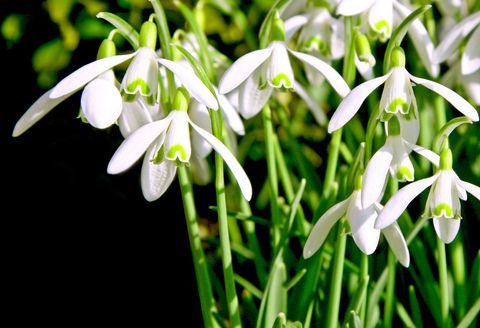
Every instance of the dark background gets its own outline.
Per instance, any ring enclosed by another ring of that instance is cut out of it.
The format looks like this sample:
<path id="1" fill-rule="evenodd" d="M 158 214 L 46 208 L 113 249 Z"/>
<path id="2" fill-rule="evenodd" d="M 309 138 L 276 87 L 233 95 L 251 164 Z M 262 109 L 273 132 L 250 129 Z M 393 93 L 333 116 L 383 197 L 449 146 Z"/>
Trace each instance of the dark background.
<path id="1" fill-rule="evenodd" d="M 20 43 L 7 50 L 4 40 L 0 40 L 1 67 L 0 150 L 1 171 L 0 186 L 2 262 L 3 279 L 1 293 L 6 307 L 3 311 L 20 325 L 26 322 L 45 323 L 54 325 L 127 323 L 131 321 L 136 326 L 146 326 L 147 321 L 156 326 L 172 320 L 179 326 L 202 326 L 194 275 L 180 195 L 176 181 L 165 195 L 156 203 L 148 203 L 143 198 L 140 187 L 140 170 L 138 166 L 121 176 L 109 176 L 106 172 L 107 164 L 122 139 L 116 127 L 106 131 L 96 130 L 76 118 L 79 108 L 80 92 L 60 105 L 21 137 L 13 139 L 11 133 L 16 122 L 35 100 L 45 92 L 37 87 L 36 75 L 31 66 L 31 57 L 34 49 L 58 35 L 58 29 L 50 20 L 40 1 L 3 1 L 0 5 L 0 22 L 10 13 L 19 12 L 28 14 L 25 35 Z M 60 74 L 60 78 L 96 58 L 98 42 L 82 41 L 69 67 Z"/>

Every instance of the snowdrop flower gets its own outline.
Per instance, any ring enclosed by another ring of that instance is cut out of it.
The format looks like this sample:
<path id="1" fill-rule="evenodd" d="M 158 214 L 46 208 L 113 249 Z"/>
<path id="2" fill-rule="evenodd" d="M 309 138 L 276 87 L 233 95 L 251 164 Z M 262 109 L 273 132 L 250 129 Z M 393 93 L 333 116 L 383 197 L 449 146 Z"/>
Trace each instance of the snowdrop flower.
<path id="1" fill-rule="evenodd" d="M 436 233 L 443 242 L 448 243 L 452 242 L 456 236 L 460 227 L 461 213 L 460 199 L 466 201 L 468 192 L 480 200 L 480 188 L 467 182 L 460 180 L 452 168 L 452 156 L 450 148 L 446 147 L 441 151 L 439 171 L 431 177 L 414 182 L 406 186 L 397 192 L 387 203 L 377 219 L 375 227 L 380 229 L 389 225 L 396 221 L 403 212 L 408 206 L 410 202 L 424 190 L 431 186 L 426 205 L 426 215 L 433 218 L 433 222 Z"/>
<path id="2" fill-rule="evenodd" d="M 165 119 L 147 124 L 133 132 L 119 147 L 112 158 L 108 166 L 108 173 L 115 174 L 123 172 L 129 168 L 145 153 L 142 169 L 141 183 L 144 196 L 148 201 L 153 201 L 161 197 L 171 184 L 176 173 L 176 166 L 190 163 L 192 150 L 190 132 L 190 127 L 212 146 L 222 157 L 236 178 L 243 195 L 247 200 L 251 200 L 252 192 L 251 184 L 242 167 L 228 149 L 214 136 L 194 123 L 187 114 L 190 97 L 188 91 L 184 88 L 178 88 L 176 94 L 173 105 L 173 109 Z"/>
<path id="3" fill-rule="evenodd" d="M 372 254 L 376 249 L 380 238 L 380 232 L 384 235 L 393 252 L 401 264 L 408 267 L 409 263 L 409 254 L 406 242 L 399 227 L 395 222 L 391 225 L 381 230 L 375 228 L 374 226 L 378 213 L 383 208 L 378 202 L 365 207 L 361 204 L 361 177 L 357 181 L 356 189 L 348 198 L 333 206 L 318 219 L 309 236 L 304 247 L 303 254 L 304 258 L 309 258 L 321 247 L 334 224 L 341 218 L 345 216 L 350 226 L 352 236 L 356 244 L 362 252 L 368 255 Z"/>
<path id="4" fill-rule="evenodd" d="M 345 96 L 350 90 L 348 86 L 341 76 L 330 66 L 323 61 L 310 55 L 288 49 L 285 43 L 285 31 L 282 20 L 277 18 L 272 27 L 273 40 L 267 48 L 251 52 L 241 57 L 226 71 L 221 80 L 219 86 L 219 93 L 226 94 L 238 89 L 239 111 L 244 118 L 250 118 L 256 115 L 261 109 L 267 101 L 274 89 L 292 89 L 295 81 L 289 57 L 289 53 L 304 63 L 318 70 L 341 96 Z"/>
<path id="5" fill-rule="evenodd" d="M 339 4 L 336 11 L 338 15 L 347 16 L 364 15 L 369 27 L 378 37 L 383 42 L 389 39 L 392 33 L 394 26 L 404 20 L 412 11 L 398 0 L 342 0 Z M 429 36 L 428 32 L 419 19 L 415 19 L 408 28 L 408 33 L 423 64 L 431 76 L 436 77 L 439 73 L 439 66 L 432 63 L 432 57 L 434 49 L 434 45 Z"/>
<path id="6" fill-rule="evenodd" d="M 124 78 L 125 93 L 137 92 L 148 97 L 150 93 L 145 91 L 151 90 L 152 96 L 157 87 L 158 63 L 164 66 L 174 74 L 197 100 L 203 101 L 210 108 L 217 109 L 218 105 L 214 96 L 209 92 L 205 92 L 206 88 L 198 77 L 174 62 L 160 58 L 155 58 L 156 66 L 151 61 L 145 59 L 144 54 L 148 52 L 147 48 L 154 47 L 156 38 L 156 26 L 150 22 L 146 22 L 142 27 L 139 50 L 131 54 L 111 56 L 114 46 L 110 39 L 105 48 L 107 57 L 99 59 L 82 67 L 69 75 L 38 99 L 20 119 L 15 126 L 13 133 L 14 137 L 19 136 L 46 115 L 55 107 L 77 91 L 85 87 L 82 97 L 82 104 L 83 112 L 89 122 L 94 126 L 101 128 L 106 128 L 115 122 L 121 114 L 122 108 L 122 102 L 112 80 L 112 68 L 139 55 L 142 60 L 133 60 L 127 71 L 128 78 Z M 149 80 L 155 72 L 155 82 Z M 135 77 L 132 83 L 128 82 Z"/>
<path id="7" fill-rule="evenodd" d="M 401 123 L 404 119 L 408 121 L 413 119 L 416 124 L 410 127 L 418 137 L 418 116 L 416 113 L 417 108 L 411 82 L 413 82 L 418 85 L 422 85 L 444 97 L 455 108 L 473 121 L 478 121 L 479 117 L 475 108 L 459 95 L 450 89 L 438 83 L 411 75 L 405 68 L 405 56 L 402 48 L 396 48 L 392 53 L 391 63 L 392 67 L 390 71 L 385 75 L 365 82 L 353 89 L 342 101 L 331 119 L 328 129 L 330 133 L 342 127 L 354 116 L 370 93 L 371 93 L 382 84 L 385 83 L 380 103 L 380 117 L 387 117 L 392 114 L 398 115 Z M 417 141 L 408 140 L 413 144 Z"/>
<path id="8" fill-rule="evenodd" d="M 409 157 L 410 152 L 414 151 L 426 158 L 438 167 L 439 163 L 439 158 L 437 154 L 427 149 L 417 145 L 412 144 L 403 138 L 400 132 L 401 127 L 398 119 L 394 116 L 388 121 L 387 138 L 385 143 L 371 158 L 365 170 L 363 182 L 364 187 L 362 191 L 362 205 L 366 206 L 375 202 L 380 198 L 387 180 L 388 171 L 391 174 L 392 178 L 402 182 L 414 180 L 414 168 Z"/>
<path id="9" fill-rule="evenodd" d="M 452 28 L 445 36 L 442 41 L 435 50 L 433 54 L 433 62 L 440 63 L 450 58 L 458 49 L 463 40 L 473 31 L 473 32 L 469 38 L 461 58 L 461 73 L 464 75 L 470 75 L 480 70 L 480 12 L 478 12 L 469 16 Z"/>

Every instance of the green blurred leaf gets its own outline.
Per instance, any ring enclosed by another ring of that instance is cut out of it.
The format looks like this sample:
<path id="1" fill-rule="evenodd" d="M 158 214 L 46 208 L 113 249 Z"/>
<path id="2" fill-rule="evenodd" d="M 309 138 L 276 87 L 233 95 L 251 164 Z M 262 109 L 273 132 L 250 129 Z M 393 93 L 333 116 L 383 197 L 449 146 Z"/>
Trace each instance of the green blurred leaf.
<path id="1" fill-rule="evenodd" d="M 17 43 L 22 38 L 24 31 L 25 21 L 25 17 L 21 15 L 16 14 L 12 14 L 7 16 L 3 22 L 1 26 L 1 31 L 2 35 L 6 40 L 12 44 Z"/>
<path id="2" fill-rule="evenodd" d="M 42 45 L 37 49 L 33 55 L 32 62 L 33 67 L 36 72 L 57 72 L 62 69 L 66 67 L 70 62 L 71 57 L 71 53 L 67 50 L 65 48 L 62 41 L 60 39 L 56 39 Z"/>

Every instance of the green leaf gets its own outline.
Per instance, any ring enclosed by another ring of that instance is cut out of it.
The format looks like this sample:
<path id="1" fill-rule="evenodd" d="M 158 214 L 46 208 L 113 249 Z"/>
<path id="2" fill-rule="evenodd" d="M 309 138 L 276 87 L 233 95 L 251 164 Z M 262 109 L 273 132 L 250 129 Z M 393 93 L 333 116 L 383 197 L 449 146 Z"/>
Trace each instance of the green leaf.
<path id="1" fill-rule="evenodd" d="M 284 286 L 286 279 L 286 268 L 280 255 L 273 265 L 264 296 L 261 303 L 260 311 L 257 323 L 257 328 L 272 327 L 279 313 L 287 311 L 287 290 Z"/>
<path id="2" fill-rule="evenodd" d="M 135 50 L 139 48 L 139 34 L 130 24 L 120 17 L 114 14 L 107 12 L 99 12 L 96 17 L 107 21 L 111 24 L 116 28 L 117 28 L 120 33 L 131 45 Z"/>
<path id="3" fill-rule="evenodd" d="M 464 116 L 462 117 L 455 118 L 446 123 L 442 128 L 437 134 L 434 139 L 433 144 L 433 151 L 437 153 L 439 153 L 441 150 L 445 141 L 446 141 L 451 133 L 458 127 L 463 124 L 470 124 L 473 122 L 468 118 Z"/>
<path id="4" fill-rule="evenodd" d="M 400 45 L 404 37 L 407 32 L 410 25 L 414 20 L 418 18 L 433 6 L 429 5 L 426 5 L 421 7 L 420 7 L 414 11 L 402 21 L 400 25 L 394 30 L 391 37 L 386 49 L 384 59 L 384 67 L 383 65 L 384 74 L 388 73 L 390 69 L 390 65 L 391 55 L 394 48 Z"/>
<path id="5" fill-rule="evenodd" d="M 272 24 L 272 20 L 274 19 L 276 10 L 277 11 L 279 11 L 291 1 L 292 0 L 277 0 L 273 6 L 272 6 L 262 24 L 259 32 L 260 48 L 266 48 L 269 42 L 270 32 Z"/>

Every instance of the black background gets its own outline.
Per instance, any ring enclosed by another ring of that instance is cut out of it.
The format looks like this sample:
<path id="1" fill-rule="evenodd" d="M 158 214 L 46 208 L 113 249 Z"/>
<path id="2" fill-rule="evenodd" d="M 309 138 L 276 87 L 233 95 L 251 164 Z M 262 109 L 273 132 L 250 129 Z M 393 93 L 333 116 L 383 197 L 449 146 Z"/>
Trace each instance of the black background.
<path id="1" fill-rule="evenodd" d="M 138 166 L 121 176 L 109 176 L 106 172 L 107 164 L 122 139 L 117 128 L 105 131 L 96 130 L 75 118 L 79 109 L 80 92 L 60 105 L 21 137 L 13 139 L 11 133 L 15 123 L 34 101 L 46 91 L 37 88 L 36 75 L 31 66 L 31 56 L 37 47 L 59 35 L 57 28 L 50 20 L 40 1 L 2 1 L 0 5 L 0 22 L 9 14 L 17 12 L 28 14 L 25 35 L 21 42 L 10 49 L 0 39 L 1 69 L 0 142 L 1 236 L 2 297 L 6 306 L 2 311 L 18 325 L 29 322 L 53 325 L 132 323 L 133 326 L 163 326 L 163 322 L 176 322 L 176 326 L 202 326 L 196 287 L 179 189 L 175 181 L 167 193 L 156 203 L 148 203 L 143 199 L 139 183 L 140 171 Z M 99 42 L 82 40 L 69 68 L 60 73 L 60 78 L 94 59 Z"/>

